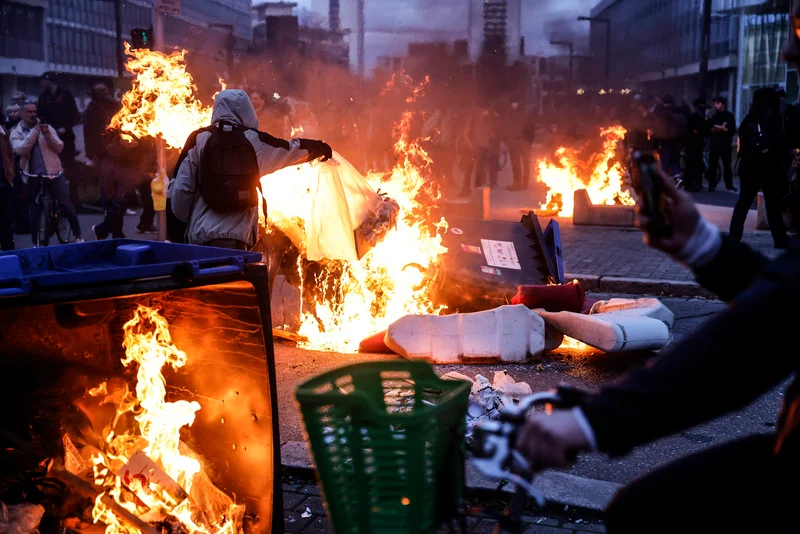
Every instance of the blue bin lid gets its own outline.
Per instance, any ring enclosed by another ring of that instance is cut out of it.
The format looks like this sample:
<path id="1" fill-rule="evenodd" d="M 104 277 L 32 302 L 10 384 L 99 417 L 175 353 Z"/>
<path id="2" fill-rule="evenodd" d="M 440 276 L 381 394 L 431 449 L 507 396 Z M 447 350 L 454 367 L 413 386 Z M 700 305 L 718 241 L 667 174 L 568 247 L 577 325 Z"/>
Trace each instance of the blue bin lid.
<path id="1" fill-rule="evenodd" d="M 128 282 L 145 278 L 171 276 L 179 269 L 195 278 L 243 273 L 246 264 L 259 262 L 263 259 L 261 253 L 200 246 L 125 239 L 113 239 L 101 241 L 29 249 L 0 253 L 0 297 L 24 296 L 30 294 L 32 287 L 42 289 L 98 283 Z"/>

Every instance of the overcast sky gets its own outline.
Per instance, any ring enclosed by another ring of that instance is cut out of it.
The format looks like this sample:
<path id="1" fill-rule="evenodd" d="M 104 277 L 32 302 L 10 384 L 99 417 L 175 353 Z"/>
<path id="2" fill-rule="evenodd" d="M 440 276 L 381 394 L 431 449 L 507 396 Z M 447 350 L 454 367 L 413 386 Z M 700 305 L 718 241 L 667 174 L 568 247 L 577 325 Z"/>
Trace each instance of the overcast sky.
<path id="1" fill-rule="evenodd" d="M 372 66 L 377 57 L 383 55 L 404 55 L 409 42 L 431 40 L 452 40 L 466 34 L 468 11 L 468 0 L 365 0 L 365 16 L 368 33 L 365 45 L 368 67 Z M 552 52 L 548 43 L 553 34 L 561 38 L 573 37 L 577 46 L 584 46 L 590 24 L 576 21 L 577 15 L 588 15 L 591 9 L 600 0 L 523 0 L 522 27 L 526 42 L 526 54 L 546 54 Z M 370 32 L 369 29 L 398 30 L 396 34 Z M 297 0 L 300 7 L 310 8 L 311 0 Z M 428 29 L 430 33 L 408 33 L 409 29 L 417 30 Z"/>

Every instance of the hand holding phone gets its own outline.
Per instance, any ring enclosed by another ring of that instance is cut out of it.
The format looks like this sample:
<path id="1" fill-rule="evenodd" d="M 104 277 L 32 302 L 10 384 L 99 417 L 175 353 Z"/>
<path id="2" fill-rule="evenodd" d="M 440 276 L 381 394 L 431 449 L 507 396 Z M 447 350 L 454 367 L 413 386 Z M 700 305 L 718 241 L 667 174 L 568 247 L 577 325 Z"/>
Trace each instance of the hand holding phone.
<path id="1" fill-rule="evenodd" d="M 662 174 L 660 160 L 657 152 L 648 150 L 637 150 L 633 155 L 634 166 L 633 187 L 639 198 L 639 210 L 641 215 L 645 217 L 648 223 L 646 229 L 653 237 L 660 238 L 668 237 L 673 233 L 669 203 L 667 199 L 665 178 Z"/>

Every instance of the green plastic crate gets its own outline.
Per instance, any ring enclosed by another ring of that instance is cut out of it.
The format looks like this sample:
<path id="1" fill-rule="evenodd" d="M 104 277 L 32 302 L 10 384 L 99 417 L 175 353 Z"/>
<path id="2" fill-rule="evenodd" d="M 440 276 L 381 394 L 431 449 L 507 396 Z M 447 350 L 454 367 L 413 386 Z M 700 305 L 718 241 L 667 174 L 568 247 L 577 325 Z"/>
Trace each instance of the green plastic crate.
<path id="1" fill-rule="evenodd" d="M 435 532 L 442 521 L 454 516 L 461 503 L 463 487 L 465 414 L 471 387 L 469 382 L 438 379 L 430 365 L 424 362 L 394 360 L 356 364 L 325 373 L 298 386 L 296 392 L 329 515 L 336 533 L 420 533 Z"/>

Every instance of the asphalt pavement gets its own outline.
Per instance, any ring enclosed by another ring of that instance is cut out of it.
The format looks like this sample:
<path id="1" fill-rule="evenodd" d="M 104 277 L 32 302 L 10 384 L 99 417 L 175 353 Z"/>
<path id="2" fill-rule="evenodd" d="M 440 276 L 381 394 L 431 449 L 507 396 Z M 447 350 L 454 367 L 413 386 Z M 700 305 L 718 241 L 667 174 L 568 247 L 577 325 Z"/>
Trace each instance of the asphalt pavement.
<path id="1" fill-rule="evenodd" d="M 640 448 L 625 457 L 610 459 L 604 455 L 594 454 L 583 456 L 575 466 L 565 473 L 587 479 L 622 484 L 629 482 L 654 468 L 699 450 L 750 434 L 771 431 L 783 397 L 778 389 L 767 394 L 746 409 Z M 471 377 L 480 374 L 491 378 L 496 371 L 507 371 L 515 380 L 529 383 L 533 391 L 545 391 L 565 382 L 593 392 L 618 379 L 630 369 L 646 364 L 653 354 L 622 355 L 608 355 L 589 349 L 584 351 L 578 350 L 556 350 L 529 364 L 519 365 L 492 364 L 478 365 L 434 366 L 439 375 L 455 370 Z M 312 376 L 347 364 L 393 358 L 389 355 L 345 354 L 307 351 L 279 342 L 276 347 L 279 404 L 283 409 L 280 415 L 281 441 L 298 443 L 304 441 L 302 425 L 293 397 L 294 388 L 302 381 Z M 673 343 L 697 330 L 713 314 L 725 308 L 722 302 L 699 299 L 663 299 L 664 304 L 672 310 L 676 317 Z M 276 307 L 275 313 L 281 313 L 279 296 L 273 302 Z M 613 295 L 590 295 L 594 298 L 607 298 Z M 753 365 L 758 365 L 758 356 L 753 354 Z M 688 390 L 681 394 L 692 395 Z"/>

